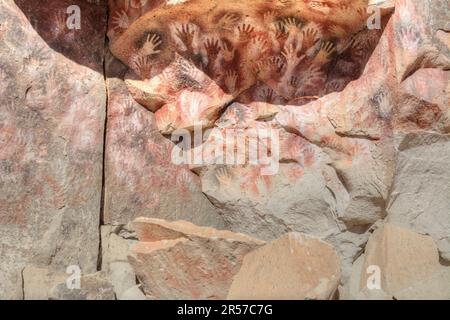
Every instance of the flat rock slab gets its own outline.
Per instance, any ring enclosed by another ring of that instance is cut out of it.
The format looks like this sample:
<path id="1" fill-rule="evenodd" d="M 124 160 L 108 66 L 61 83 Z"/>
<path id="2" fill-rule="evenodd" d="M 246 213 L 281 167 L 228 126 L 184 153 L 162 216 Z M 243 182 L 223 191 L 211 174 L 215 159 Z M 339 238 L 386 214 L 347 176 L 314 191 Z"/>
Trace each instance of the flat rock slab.
<path id="1" fill-rule="evenodd" d="M 318 239 L 297 233 L 290 233 L 248 254 L 244 259 L 241 269 L 234 279 L 227 298 L 233 300 L 286 299 L 294 299 L 298 300 L 307 299 L 331 299 L 337 289 L 340 278 L 340 264 L 338 255 L 330 245 Z"/>
<path id="2" fill-rule="evenodd" d="M 227 231 L 219 231 L 211 228 L 199 227 L 185 221 L 169 222 L 159 219 L 139 218 L 135 222 L 135 226 L 140 242 L 133 247 L 128 259 L 134 268 L 138 278 L 143 285 L 143 289 L 146 295 L 153 299 L 225 299 L 233 277 L 238 272 L 244 256 L 249 252 L 264 244 L 264 242 L 247 236 Z"/>
<path id="3" fill-rule="evenodd" d="M 387 297 L 398 299 L 450 299 L 450 289 L 448 285 L 450 279 L 450 268 L 440 264 L 437 246 L 432 237 L 419 234 L 413 231 L 390 224 L 386 224 L 381 228 L 376 230 L 371 237 L 366 247 L 364 262 L 360 271 L 359 297 L 362 293 L 364 298 L 378 299 L 381 291 Z"/>

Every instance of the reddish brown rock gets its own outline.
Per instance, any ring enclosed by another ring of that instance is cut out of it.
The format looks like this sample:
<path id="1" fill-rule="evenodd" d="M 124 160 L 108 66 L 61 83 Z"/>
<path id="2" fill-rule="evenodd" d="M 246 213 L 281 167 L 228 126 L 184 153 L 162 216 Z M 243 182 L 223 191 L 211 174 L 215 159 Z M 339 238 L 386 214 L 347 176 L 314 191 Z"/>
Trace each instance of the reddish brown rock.
<path id="1" fill-rule="evenodd" d="M 245 254 L 264 244 L 265 242 L 240 234 L 203 227 L 199 227 L 185 221 L 169 222 L 163 220 L 146 218 L 139 218 L 134 222 L 140 242 L 132 248 L 132 252 L 129 256 L 129 261 L 133 266 L 147 296 L 153 299 L 225 299 L 234 275 L 238 272 Z"/>
<path id="2" fill-rule="evenodd" d="M 329 92 L 342 90 L 348 82 L 358 77 L 380 34 L 379 30 L 363 30 L 366 17 L 367 0 L 352 1 L 344 0 L 315 3 L 308 1 L 267 1 L 263 0 L 231 1 L 190 0 L 186 1 L 166 1 L 147 3 L 135 7 L 111 3 L 111 26 L 109 30 L 112 52 L 134 71 L 128 83 L 132 93 L 138 101 L 156 113 L 157 127 L 164 133 L 169 133 L 178 128 L 192 129 L 196 121 L 203 126 L 211 126 L 218 117 L 220 112 L 229 102 L 238 97 L 238 101 L 263 101 L 273 103 L 275 97 L 285 103 L 296 104 L 314 99 Z M 350 44 L 365 37 L 375 40 L 366 47 L 357 49 Z M 340 66 L 331 70 L 332 65 Z"/>
<path id="3" fill-rule="evenodd" d="M 290 233 L 277 240 L 251 252 L 245 256 L 242 266 L 239 272 L 234 278 L 227 298 L 233 300 L 259 300 L 266 299 L 271 300 L 278 299 L 283 300 L 330 299 L 335 295 L 340 279 L 340 262 L 337 254 L 330 245 L 317 239 L 297 233 Z"/>

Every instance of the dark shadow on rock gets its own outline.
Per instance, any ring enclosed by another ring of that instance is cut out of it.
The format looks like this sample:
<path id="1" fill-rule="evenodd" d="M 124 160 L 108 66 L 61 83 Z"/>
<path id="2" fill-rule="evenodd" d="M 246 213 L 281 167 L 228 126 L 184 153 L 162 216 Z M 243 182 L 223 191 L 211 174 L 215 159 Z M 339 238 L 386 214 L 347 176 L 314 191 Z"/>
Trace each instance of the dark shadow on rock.
<path id="1" fill-rule="evenodd" d="M 44 1 L 24 0 L 13 0 L 25 15 L 34 29 L 47 44 L 55 51 L 60 53 L 69 59 L 79 64 L 90 68 L 103 74 L 103 62 L 105 47 L 105 39 L 107 24 L 107 0 L 48 0 Z M 68 8 L 73 5 L 80 7 L 80 29 L 69 29 L 67 26 L 67 20 L 71 15 L 67 13 Z"/>

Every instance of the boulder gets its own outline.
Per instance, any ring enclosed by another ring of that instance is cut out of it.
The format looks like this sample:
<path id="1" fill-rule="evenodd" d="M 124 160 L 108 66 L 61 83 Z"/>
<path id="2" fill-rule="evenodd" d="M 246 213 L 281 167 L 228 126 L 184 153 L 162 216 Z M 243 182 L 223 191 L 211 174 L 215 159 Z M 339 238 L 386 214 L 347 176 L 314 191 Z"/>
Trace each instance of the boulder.
<path id="1" fill-rule="evenodd" d="M 64 273 L 60 271 L 51 270 L 47 268 L 43 268 L 31 266 L 28 266 L 23 269 L 22 274 L 23 280 L 23 288 L 24 300 L 48 300 L 51 294 L 52 288 L 58 284 L 65 281 L 70 275 Z"/>
<path id="2" fill-rule="evenodd" d="M 298 233 L 289 233 L 270 243 L 249 253 L 245 257 L 241 268 L 234 278 L 228 294 L 227 299 L 236 300 L 291 300 L 332 299 L 337 290 L 340 279 L 340 264 L 339 257 L 332 246 L 318 239 Z"/>
<path id="3" fill-rule="evenodd" d="M 140 241 L 134 246 L 129 256 L 129 260 L 134 269 L 146 295 L 152 299 L 225 299 L 234 275 L 238 272 L 244 257 L 247 253 L 261 246 L 265 242 L 241 234 L 204 227 L 200 227 L 184 221 L 168 222 L 164 220 L 148 218 L 137 218 L 134 223 Z"/>
<path id="4" fill-rule="evenodd" d="M 142 291 L 138 285 L 129 288 L 124 292 L 122 294 L 119 300 L 147 300 L 147 298 Z"/>
<path id="5" fill-rule="evenodd" d="M 430 236 L 422 235 L 410 230 L 399 227 L 392 224 L 386 224 L 381 228 L 376 230 L 370 238 L 365 250 L 364 261 L 359 271 L 356 267 L 355 279 L 360 272 L 359 290 L 355 297 L 377 299 L 382 297 L 394 299 L 450 299 L 450 289 L 449 284 L 450 268 L 441 264 L 436 244 Z"/>
<path id="6" fill-rule="evenodd" d="M 398 155 L 395 172 L 395 176 L 387 208 L 388 215 L 387 221 L 405 228 L 413 230 L 419 233 L 430 235 L 437 244 L 441 257 L 445 260 L 450 261 L 450 196 L 450 165 L 450 136 L 431 132 L 398 134 Z"/>

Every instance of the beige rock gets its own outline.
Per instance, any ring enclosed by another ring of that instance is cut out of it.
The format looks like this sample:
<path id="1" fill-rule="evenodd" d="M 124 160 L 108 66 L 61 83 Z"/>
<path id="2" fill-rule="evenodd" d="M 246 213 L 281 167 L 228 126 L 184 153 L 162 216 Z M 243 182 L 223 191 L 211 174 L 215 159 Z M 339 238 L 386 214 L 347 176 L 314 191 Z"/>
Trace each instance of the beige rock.
<path id="1" fill-rule="evenodd" d="M 397 299 L 450 299 L 449 279 L 450 269 L 440 264 L 437 246 L 431 237 L 419 234 L 387 223 L 381 228 L 376 230 L 370 239 L 366 247 L 364 263 L 361 270 L 360 287 L 359 297 L 377 299 L 388 296 Z M 380 287 L 370 287 L 366 284 L 377 284 L 377 277 L 380 281 Z M 375 268 L 379 269 L 374 272 Z"/>
<path id="2" fill-rule="evenodd" d="M 348 280 L 342 288 L 340 288 L 340 300 L 352 300 L 356 299 L 360 289 L 361 273 L 364 261 L 364 254 L 362 254 L 353 262 L 351 270 L 351 275 Z"/>
<path id="3" fill-rule="evenodd" d="M 132 267 L 129 263 L 127 257 L 131 246 L 138 242 L 132 237 L 135 236 L 135 232 L 126 228 L 129 226 L 115 226 L 105 225 L 101 227 L 102 241 L 102 270 L 107 274 L 110 281 L 114 288 L 115 293 L 118 300 L 124 299 L 127 291 L 136 285 L 136 276 Z"/>
<path id="4" fill-rule="evenodd" d="M 147 300 L 147 298 L 142 291 L 138 285 L 129 288 L 124 292 L 122 294 L 120 298 L 118 297 L 119 300 Z"/>
<path id="5" fill-rule="evenodd" d="M 239 270 L 243 258 L 247 253 L 264 244 L 264 242 L 241 234 L 237 234 L 229 231 L 221 231 L 210 228 L 196 226 L 186 221 L 168 222 L 163 220 L 147 218 L 138 218 L 135 222 L 135 228 L 141 241 L 132 248 L 132 252 L 129 256 L 129 260 L 142 284 L 145 294 L 153 299 L 224 299 L 227 293 L 233 277 Z"/>
<path id="6" fill-rule="evenodd" d="M 297 233 L 290 233 L 277 240 L 248 254 L 244 259 L 241 269 L 234 279 L 227 298 L 232 299 L 331 299 L 337 290 L 340 278 L 340 266 L 339 257 L 330 245 L 318 239 Z"/>
<path id="7" fill-rule="evenodd" d="M 51 289 L 56 285 L 62 282 L 64 282 L 69 275 L 64 273 L 51 270 L 47 268 L 43 268 L 31 266 L 26 266 L 22 272 L 23 280 L 23 284 L 24 300 L 48 300 L 50 296 Z"/>
<path id="8" fill-rule="evenodd" d="M 450 164 L 450 135 L 445 135 L 427 132 L 405 134 L 398 134 L 399 145 L 398 149 L 399 153 L 396 168 L 395 178 L 387 208 L 388 216 L 387 221 L 408 229 L 424 234 L 428 234 L 433 238 L 437 245 L 442 258 L 450 262 Z"/>
<path id="9" fill-rule="evenodd" d="M 110 264 L 109 279 L 114 288 L 115 294 L 118 300 L 123 300 L 126 296 L 128 290 L 136 286 L 136 275 L 131 265 L 127 262 L 114 262 Z"/>
<path id="10" fill-rule="evenodd" d="M 109 281 L 106 274 L 103 272 L 97 272 L 97 273 L 84 276 L 81 277 L 80 288 L 78 289 L 74 289 L 68 288 L 66 282 L 57 285 L 53 287 L 50 293 L 50 300 L 115 300 L 114 289 L 112 285 Z"/>

